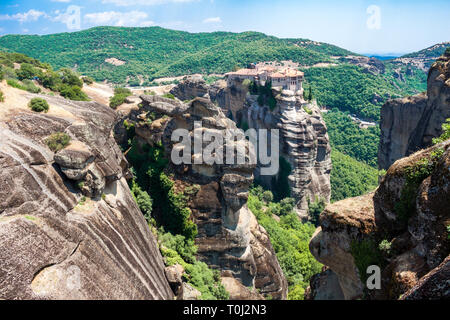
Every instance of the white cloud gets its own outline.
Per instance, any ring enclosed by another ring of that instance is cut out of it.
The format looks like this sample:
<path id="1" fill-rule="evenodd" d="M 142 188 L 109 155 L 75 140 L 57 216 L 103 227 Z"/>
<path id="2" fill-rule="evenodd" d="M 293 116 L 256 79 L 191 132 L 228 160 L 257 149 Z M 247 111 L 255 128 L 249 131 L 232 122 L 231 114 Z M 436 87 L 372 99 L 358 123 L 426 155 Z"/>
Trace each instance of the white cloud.
<path id="1" fill-rule="evenodd" d="M 44 12 L 32 9 L 27 12 L 10 15 L 6 14 L 7 15 L 0 15 L 0 20 L 13 20 L 18 21 L 21 23 L 25 22 L 36 21 L 41 17 L 48 17 L 46 13 Z"/>
<path id="2" fill-rule="evenodd" d="M 134 10 L 136 11 L 124 12 L 120 12 L 112 11 L 93 13 L 86 14 L 84 17 L 85 22 L 89 24 L 96 25 L 101 25 L 124 26 L 136 26 L 147 27 L 155 24 L 153 21 L 148 20 L 148 14 L 144 12 Z"/>
<path id="3" fill-rule="evenodd" d="M 113 4 L 117 6 L 147 6 L 160 5 L 172 3 L 188 3 L 197 1 L 199 0 L 102 0 L 103 5 L 104 4 Z"/>
<path id="4" fill-rule="evenodd" d="M 223 20 L 219 17 L 210 17 L 212 18 L 208 18 L 204 20 L 203 19 L 203 23 L 221 23 L 222 21 Z"/>

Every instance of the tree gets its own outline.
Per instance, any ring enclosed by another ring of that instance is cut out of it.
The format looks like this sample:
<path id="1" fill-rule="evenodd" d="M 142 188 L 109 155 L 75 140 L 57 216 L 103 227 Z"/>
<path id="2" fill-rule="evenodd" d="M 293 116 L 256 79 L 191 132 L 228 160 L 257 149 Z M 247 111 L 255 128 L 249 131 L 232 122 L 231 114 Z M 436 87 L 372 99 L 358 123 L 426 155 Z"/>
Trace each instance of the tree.
<path id="1" fill-rule="evenodd" d="M 26 63 L 22 63 L 22 64 L 19 70 L 16 71 L 18 79 L 21 80 L 27 79 L 30 80 L 32 79 L 39 74 L 38 70 L 30 64 Z"/>
<path id="2" fill-rule="evenodd" d="M 264 191 L 264 193 L 262 195 L 262 199 L 267 203 L 269 203 L 273 201 L 274 197 L 271 191 L 267 190 L 268 191 Z"/>

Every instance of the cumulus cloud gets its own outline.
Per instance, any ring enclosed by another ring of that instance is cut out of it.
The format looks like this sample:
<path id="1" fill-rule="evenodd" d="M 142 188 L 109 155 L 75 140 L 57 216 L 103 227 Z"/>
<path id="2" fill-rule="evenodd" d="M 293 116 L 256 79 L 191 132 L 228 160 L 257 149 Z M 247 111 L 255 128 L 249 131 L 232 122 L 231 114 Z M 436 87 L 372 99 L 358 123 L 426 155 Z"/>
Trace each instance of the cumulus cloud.
<path id="1" fill-rule="evenodd" d="M 198 1 L 199 0 L 102 0 L 103 5 L 104 4 L 113 4 L 117 6 L 145 6 L 160 5 L 172 3 L 186 3 Z"/>
<path id="2" fill-rule="evenodd" d="M 124 26 L 136 26 L 147 27 L 155 24 L 153 21 L 148 20 L 148 14 L 144 12 L 135 10 L 128 12 L 122 12 L 112 11 L 93 13 L 86 14 L 84 17 L 84 21 L 89 24 L 96 25 L 101 25 Z"/>
<path id="3" fill-rule="evenodd" d="M 36 21 L 41 17 L 48 17 L 46 13 L 41 11 L 33 10 L 35 9 L 31 9 L 27 12 L 14 14 L 12 15 L 7 14 L 5 15 L 0 15 L 0 20 L 13 20 L 18 21 L 21 23 L 27 22 Z"/>
<path id="4" fill-rule="evenodd" d="M 222 21 L 220 17 L 210 17 L 212 18 L 208 18 L 204 20 L 203 19 L 203 23 L 221 23 Z"/>

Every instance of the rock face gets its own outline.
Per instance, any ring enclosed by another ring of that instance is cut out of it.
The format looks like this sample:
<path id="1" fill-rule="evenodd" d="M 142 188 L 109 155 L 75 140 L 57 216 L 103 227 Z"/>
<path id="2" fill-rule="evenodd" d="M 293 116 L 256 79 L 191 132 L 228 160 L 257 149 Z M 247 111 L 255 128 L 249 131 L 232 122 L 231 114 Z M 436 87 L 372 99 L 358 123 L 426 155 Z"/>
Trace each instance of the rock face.
<path id="1" fill-rule="evenodd" d="M 426 94 L 421 94 L 411 97 L 400 99 L 390 100 L 381 108 L 381 123 L 380 121 L 381 135 L 378 155 L 379 165 L 380 169 L 387 169 L 397 160 L 405 156 L 407 156 L 419 150 L 430 146 L 433 138 L 440 136 L 442 132 L 442 125 L 448 117 L 450 119 L 450 55 L 444 55 L 435 62 L 431 68 L 428 75 L 428 89 Z"/>
<path id="2" fill-rule="evenodd" d="M 46 114 L 34 113 L 26 107 L 26 102 L 37 95 L 19 93 L 24 103 L 8 107 L 2 104 L 2 110 L 8 109 L 0 118 L 0 168 L 0 299 L 172 299 L 173 294 L 164 274 L 164 265 L 155 240 L 133 198 L 124 177 L 127 163 L 111 134 L 116 115 L 111 108 L 92 102 L 71 102 L 61 98 L 42 96 L 50 103 L 50 111 Z M 71 141 L 68 147 L 54 154 L 47 146 L 46 139 L 55 132 L 63 132 L 70 136 Z M 82 199 L 82 193 L 89 197 Z"/>
<path id="3" fill-rule="evenodd" d="M 371 58 L 363 56 L 346 56 L 339 59 L 343 62 L 355 65 L 364 68 L 365 71 L 375 75 L 382 74 L 386 73 L 385 72 L 385 66 L 383 62 L 378 59 L 374 58 Z"/>
<path id="4" fill-rule="evenodd" d="M 202 97 L 209 93 L 209 87 L 203 79 L 201 75 L 195 75 L 193 76 L 187 76 L 180 84 L 173 88 L 170 92 L 172 94 L 182 101 L 191 100 L 197 97 Z"/>
<path id="5" fill-rule="evenodd" d="M 326 126 L 316 104 L 304 102 L 301 93 L 294 94 L 292 91 L 272 89 L 277 101 L 277 107 L 271 111 L 269 107 L 259 105 L 255 97 L 249 96 L 246 102 L 246 116 L 243 120 L 247 122 L 250 128 L 261 129 L 279 129 L 280 157 L 289 164 L 290 168 L 287 178 L 290 190 L 290 196 L 296 200 L 296 211 L 302 219 L 308 220 L 308 201 L 315 201 L 316 197 L 325 199 L 326 203 L 330 201 L 331 189 L 330 180 L 331 166 L 331 151 Z M 282 164 L 275 178 L 271 176 L 261 176 L 259 167 L 255 173 L 259 180 L 268 187 L 277 189 L 277 180 L 282 179 Z"/>
<path id="6" fill-rule="evenodd" d="M 331 151 L 326 126 L 321 116 L 320 111 L 316 104 L 305 102 L 301 91 L 295 93 L 287 90 L 273 89 L 273 95 L 278 103 L 272 111 L 268 106 L 259 106 L 258 101 L 258 96 L 249 95 L 248 88 L 239 79 L 228 83 L 224 81 L 218 81 L 209 88 L 209 95 L 212 101 L 216 102 L 229 117 L 244 127 L 259 129 L 279 129 L 279 136 L 280 156 L 288 163 L 291 169 L 286 178 L 289 185 L 291 196 L 297 201 L 296 209 L 300 217 L 308 220 L 308 201 L 314 201 L 318 198 L 322 198 L 329 202 L 331 193 L 330 177 L 331 167 Z M 277 182 L 283 178 L 281 170 L 271 176 L 260 176 L 261 165 L 258 165 L 254 173 L 259 182 L 273 190 L 278 190 Z M 185 81 L 188 83 L 181 82 L 177 91 L 187 91 L 183 88 L 190 87 L 191 81 Z M 205 84 L 199 80 L 199 84 L 203 89 Z M 195 91 L 190 91 L 192 95 Z"/>
<path id="7" fill-rule="evenodd" d="M 233 277 L 246 287 L 257 287 L 264 296 L 270 295 L 276 299 L 285 299 L 287 294 L 287 283 L 277 260 L 266 231 L 258 224 L 256 219 L 247 206 L 248 190 L 253 181 L 254 164 L 250 162 L 250 156 L 254 151 L 252 145 L 246 140 L 237 141 L 225 140 L 224 151 L 228 147 L 242 146 L 242 149 L 235 149 L 234 155 L 242 155 L 245 162 L 241 164 L 194 163 L 176 165 L 170 161 L 169 170 L 174 173 L 175 185 L 179 187 L 196 186 L 196 190 L 190 198 L 188 204 L 198 228 L 196 243 L 198 247 L 198 258 L 213 268 L 221 270 L 223 277 Z M 138 138 L 150 144 L 157 143 L 159 136 L 169 159 L 173 150 L 180 151 L 188 147 L 181 143 L 174 143 L 171 139 L 174 130 L 184 128 L 193 136 L 200 133 L 207 134 L 237 130 L 235 123 L 224 115 L 221 109 L 205 98 L 196 98 L 187 105 L 177 101 L 156 96 L 141 96 L 143 103 L 142 112 L 155 112 L 166 116 L 153 121 L 150 130 L 157 128 L 163 133 L 152 135 L 153 141 L 144 130 L 136 130 Z M 196 153 L 193 145 L 188 159 L 201 159 L 201 153 Z M 195 121 L 201 121 L 202 127 L 194 127 Z M 153 123 L 166 119 L 154 127 Z M 203 142 L 204 147 L 210 143 Z M 223 152 L 224 158 L 227 152 Z"/>
<path id="8" fill-rule="evenodd" d="M 450 249 L 447 227 L 450 221 L 450 140 L 397 161 L 390 167 L 375 193 L 352 199 L 348 199 L 329 205 L 320 216 L 320 226 L 310 242 L 310 250 L 315 257 L 330 268 L 338 276 L 340 287 L 346 299 L 366 298 L 373 299 L 430 299 L 450 297 L 450 284 L 448 280 L 448 264 Z M 368 290 L 360 275 L 366 275 L 366 266 L 364 261 L 370 261 L 369 265 L 378 265 L 381 269 L 381 290 Z"/>

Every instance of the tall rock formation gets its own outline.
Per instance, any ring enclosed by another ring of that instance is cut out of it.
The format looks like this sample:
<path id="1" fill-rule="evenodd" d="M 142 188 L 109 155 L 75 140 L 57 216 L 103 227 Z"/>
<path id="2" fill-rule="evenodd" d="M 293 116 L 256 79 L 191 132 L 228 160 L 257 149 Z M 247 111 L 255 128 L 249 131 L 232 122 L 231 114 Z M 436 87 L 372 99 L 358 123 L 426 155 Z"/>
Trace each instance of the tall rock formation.
<path id="1" fill-rule="evenodd" d="M 239 296 L 245 295 L 241 289 L 247 287 L 256 287 L 262 295 L 284 300 L 287 295 L 287 283 L 276 257 L 267 233 L 258 223 L 255 217 L 247 207 L 248 190 L 253 181 L 253 173 L 254 167 L 249 160 L 254 151 L 252 146 L 246 139 L 239 141 L 225 140 L 223 158 L 227 147 L 243 146 L 242 150 L 235 148 L 234 155 L 242 155 L 245 160 L 244 164 L 226 164 L 224 157 L 223 164 L 211 163 L 188 164 L 184 163 L 176 165 L 170 160 L 168 170 L 173 173 L 176 188 L 180 192 L 187 188 L 191 190 L 188 205 L 198 229 L 196 240 L 198 248 L 197 258 L 207 263 L 210 267 L 220 270 L 223 277 L 237 279 L 244 286 L 237 290 Z M 162 144 L 169 160 L 173 151 L 187 150 L 187 146 L 171 140 L 173 132 L 178 129 L 186 129 L 191 136 L 199 134 L 214 134 L 236 130 L 236 124 L 223 114 L 222 110 L 206 98 L 196 98 L 187 104 L 180 101 L 156 96 L 142 96 L 142 108 L 131 113 L 127 119 L 136 123 L 136 138 L 143 144 Z M 192 141 L 190 159 L 198 159 L 203 156 L 196 151 Z M 150 122 L 145 118 L 148 113 L 157 114 L 156 119 Z M 195 127 L 194 123 L 200 121 L 202 127 Z M 210 143 L 203 142 L 203 148 Z"/>
<path id="2" fill-rule="evenodd" d="M 334 203 L 326 207 L 320 218 L 320 225 L 310 243 L 310 250 L 317 260 L 329 267 L 332 272 L 321 274 L 325 278 L 330 278 L 329 282 L 333 281 L 332 276 L 336 275 L 339 281 L 341 291 L 330 292 L 330 287 L 311 284 L 312 290 L 316 291 L 312 296 L 337 296 L 342 291 L 345 299 L 433 299 L 450 298 L 450 285 L 448 280 L 450 247 L 448 227 L 450 223 L 450 139 L 444 142 L 397 161 L 390 167 L 375 193 Z M 370 264 L 381 267 L 381 289 L 369 290 L 366 284 L 367 268 Z"/>
<path id="3" fill-rule="evenodd" d="M 291 195 L 296 201 L 296 210 L 301 218 L 307 219 L 308 201 L 314 201 L 318 198 L 322 198 L 329 203 L 331 192 L 330 178 L 331 168 L 331 151 L 326 126 L 319 109 L 315 103 L 305 102 L 302 91 L 295 92 L 273 88 L 272 94 L 276 101 L 276 107 L 272 109 L 268 106 L 260 106 L 258 102 L 258 95 L 250 95 L 248 87 L 242 80 L 237 79 L 228 83 L 222 80 L 213 84 L 205 95 L 220 106 L 227 116 L 237 122 L 241 128 L 268 129 L 279 129 L 280 160 L 289 164 L 291 170 L 287 174 L 281 170 L 272 176 L 261 176 L 259 164 L 255 171 L 255 175 L 259 182 L 276 192 L 279 188 L 276 183 L 285 178 L 289 186 Z M 205 83 L 203 79 L 196 77 L 195 79 L 189 78 L 179 84 L 172 92 L 176 95 L 182 91 L 181 99 L 187 96 L 195 97 L 199 90 L 192 90 L 193 87 L 205 88 Z M 205 90 L 201 90 L 202 95 Z"/>
<path id="4" fill-rule="evenodd" d="M 450 119 L 450 51 L 438 59 L 432 66 L 428 75 L 428 86 L 427 93 L 420 94 L 412 97 L 390 100 L 381 108 L 381 136 L 378 154 L 379 166 L 382 169 L 387 169 L 397 160 L 405 156 L 407 156 L 419 150 L 430 146 L 433 138 L 439 136 L 442 132 L 442 125 L 448 117 Z"/>
<path id="5" fill-rule="evenodd" d="M 127 167 L 127 163 L 111 133 L 117 117 L 111 108 L 92 102 L 75 102 L 56 97 L 40 96 L 49 102 L 50 108 L 48 113 L 33 113 L 27 106 L 30 99 L 37 96 L 15 89 L 1 87 L 6 96 L 4 103 L 0 103 L 0 219 L 0 299 L 172 299 L 173 294 L 165 277 L 163 261 L 154 238 L 132 196 L 124 177 Z M 48 148 L 46 141 L 55 132 L 63 132 L 71 138 L 70 144 L 64 149 L 55 153 Z"/>

